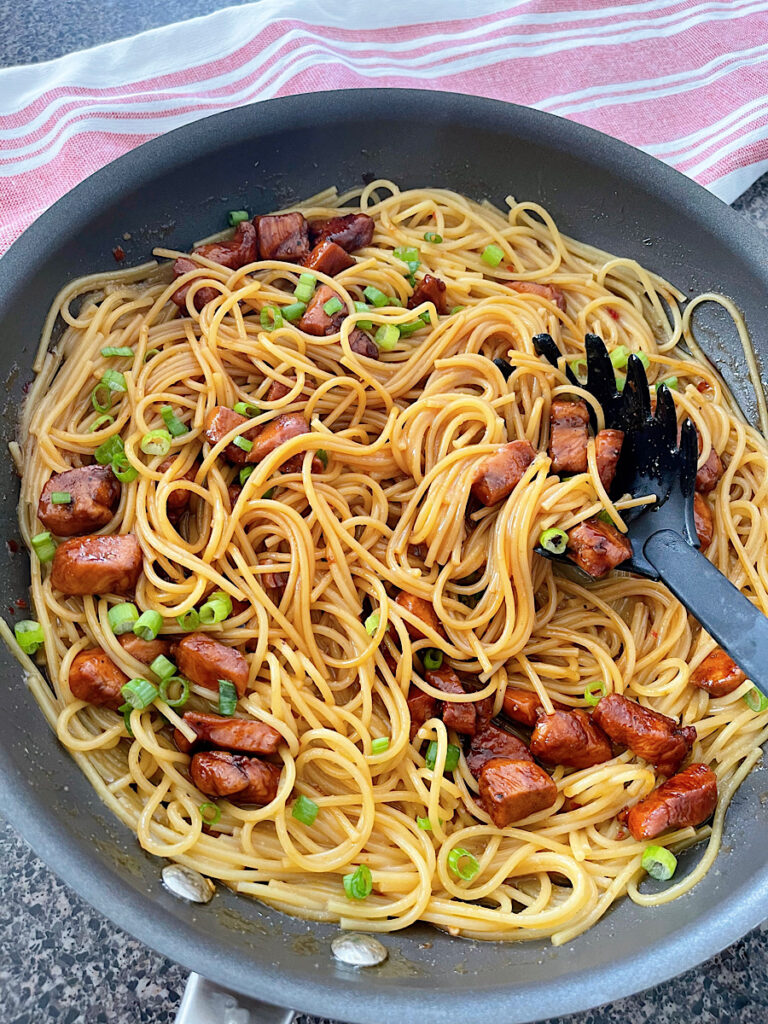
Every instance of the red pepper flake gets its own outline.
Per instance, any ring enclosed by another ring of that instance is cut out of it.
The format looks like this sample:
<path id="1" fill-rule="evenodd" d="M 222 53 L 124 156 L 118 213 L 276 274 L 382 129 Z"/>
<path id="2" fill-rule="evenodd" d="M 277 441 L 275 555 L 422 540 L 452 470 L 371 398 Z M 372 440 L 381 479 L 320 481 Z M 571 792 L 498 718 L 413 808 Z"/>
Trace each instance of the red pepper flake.
<path id="1" fill-rule="evenodd" d="M 655 629 L 650 632 L 651 639 L 652 638 L 657 641 L 658 637 L 658 633 Z"/>
<path id="2" fill-rule="evenodd" d="M 619 321 L 619 312 L 612 307 L 605 307 L 608 313 L 614 320 Z"/>
<path id="3" fill-rule="evenodd" d="M 515 273 L 516 272 L 516 268 L 514 266 L 510 265 L 506 265 L 505 269 L 511 273 Z"/>
<path id="4" fill-rule="evenodd" d="M 628 837 L 629 833 L 627 829 L 621 827 L 617 830 L 616 837 L 617 840 L 622 840 Z"/>
<path id="5" fill-rule="evenodd" d="M 9 606 L 8 609 L 8 610 L 11 615 L 15 615 L 15 609 L 13 606 Z"/>
<path id="6" fill-rule="evenodd" d="M 697 385 L 697 390 L 701 393 L 707 393 L 712 389 L 710 383 L 702 380 Z"/>
<path id="7" fill-rule="evenodd" d="M 32 385 L 33 381 L 31 380 L 26 382 L 25 382 L 22 387 L 22 392 L 26 395 L 30 389 Z"/>
<path id="8" fill-rule="evenodd" d="M 126 255 L 125 250 L 119 245 L 113 249 L 113 254 L 114 258 L 117 262 L 121 262 L 125 259 Z"/>
<path id="9" fill-rule="evenodd" d="M 8 549 L 11 554 L 16 554 L 19 550 L 19 545 L 17 541 L 9 538 L 6 542 Z"/>
<path id="10" fill-rule="evenodd" d="M 19 608 L 24 609 L 28 608 L 28 603 L 24 598 L 20 598 L 16 600 L 16 606 Z"/>

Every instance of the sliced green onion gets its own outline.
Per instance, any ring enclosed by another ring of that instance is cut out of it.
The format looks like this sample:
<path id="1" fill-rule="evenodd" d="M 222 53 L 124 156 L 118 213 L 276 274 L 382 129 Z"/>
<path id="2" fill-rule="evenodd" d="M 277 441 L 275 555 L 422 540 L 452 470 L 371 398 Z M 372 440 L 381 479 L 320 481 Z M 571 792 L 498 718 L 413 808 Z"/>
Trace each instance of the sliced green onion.
<path id="1" fill-rule="evenodd" d="M 124 444 L 119 434 L 114 434 L 109 437 L 99 446 L 94 450 L 94 456 L 97 462 L 102 465 L 109 465 L 117 455 L 122 455 L 124 452 Z"/>
<path id="2" fill-rule="evenodd" d="M 615 369 L 624 369 L 627 365 L 628 358 L 630 354 L 629 349 L 623 345 L 619 345 L 610 352 L 610 361 Z"/>
<path id="3" fill-rule="evenodd" d="M 108 425 L 114 422 L 114 417 L 110 415 L 101 415 L 94 421 L 89 430 L 89 432 L 95 432 L 105 425 Z"/>
<path id="4" fill-rule="evenodd" d="M 91 400 L 94 410 L 100 413 L 105 413 L 111 408 L 112 400 L 112 392 L 102 381 L 93 388 L 91 395 Z"/>
<path id="5" fill-rule="evenodd" d="M 107 387 L 110 391 L 117 392 L 123 392 L 128 391 L 124 374 L 115 370 L 109 369 L 104 371 L 102 376 L 101 383 Z"/>
<path id="6" fill-rule="evenodd" d="M 188 429 L 182 421 L 176 417 L 170 405 L 163 405 L 160 410 L 161 416 L 165 424 L 169 434 L 174 438 L 182 435 L 188 432 Z"/>
<path id="7" fill-rule="evenodd" d="M 29 655 L 34 654 L 43 643 L 45 638 L 43 628 L 37 621 L 31 620 L 18 621 L 14 626 L 14 631 L 15 637 L 19 645 L 24 652 Z"/>
<path id="8" fill-rule="evenodd" d="M 458 305 L 453 307 L 450 311 L 449 315 L 454 315 L 463 311 L 468 307 L 460 305 Z"/>
<path id="9" fill-rule="evenodd" d="M 208 625 L 223 621 L 232 613 L 232 601 L 228 594 L 220 590 L 213 592 L 203 605 L 200 608 L 199 615 L 201 623 Z"/>
<path id="10" fill-rule="evenodd" d="M 602 698 L 607 692 L 607 682 L 598 680 L 587 684 L 584 693 L 584 699 L 586 704 L 590 706 L 596 706 Z"/>
<path id="11" fill-rule="evenodd" d="M 424 327 L 424 322 L 420 318 L 415 321 L 405 324 L 401 324 L 397 326 L 400 337 L 408 337 Z"/>
<path id="12" fill-rule="evenodd" d="M 343 309 L 344 305 L 337 296 L 334 296 L 323 304 L 323 309 L 327 316 L 331 316 Z"/>
<path id="13" fill-rule="evenodd" d="M 118 708 L 118 711 L 123 714 L 124 724 L 129 736 L 133 738 L 134 736 L 133 730 L 131 724 L 131 713 L 133 709 L 129 703 L 125 703 Z"/>
<path id="14" fill-rule="evenodd" d="M 109 466 L 116 456 L 121 455 L 125 452 L 125 446 L 123 443 L 123 438 L 118 434 L 115 434 L 100 443 L 92 456 L 100 466 Z"/>
<path id="15" fill-rule="evenodd" d="M 44 563 L 52 560 L 56 551 L 56 545 L 52 538 L 51 533 L 47 531 L 32 537 L 31 542 L 33 548 L 40 562 Z"/>
<path id="16" fill-rule="evenodd" d="M 318 449 L 315 454 L 317 458 L 321 461 L 324 469 L 327 468 L 329 459 L 327 451 L 324 449 Z"/>
<path id="17" fill-rule="evenodd" d="M 155 640 L 159 632 L 163 625 L 163 618 L 161 614 L 154 610 L 147 610 L 142 613 L 134 624 L 132 630 L 135 635 L 148 642 Z"/>
<path id="18" fill-rule="evenodd" d="M 239 477 L 239 482 L 241 486 L 243 486 L 254 470 L 256 466 L 245 466 L 240 470 Z"/>
<path id="19" fill-rule="evenodd" d="M 551 528 L 542 532 L 539 539 L 539 545 L 552 554 L 559 555 L 563 554 L 566 550 L 568 539 L 567 533 L 561 529 L 557 528 Z"/>
<path id="20" fill-rule="evenodd" d="M 128 483 L 134 481 L 138 476 L 138 471 L 129 461 L 124 453 L 118 453 L 113 459 L 111 464 L 112 472 L 119 481 L 123 483 Z"/>
<path id="21" fill-rule="evenodd" d="M 414 247 L 398 247 L 394 249 L 393 253 L 396 258 L 408 264 L 409 264 L 409 269 L 414 270 L 419 266 L 420 260 L 420 255 L 419 250 Z M 415 262 L 415 267 L 410 267 Z"/>
<path id="22" fill-rule="evenodd" d="M 312 825 L 316 819 L 319 811 L 319 807 L 317 803 L 302 794 L 295 800 L 291 811 L 292 817 L 306 825 Z"/>
<path id="23" fill-rule="evenodd" d="M 161 428 L 147 432 L 142 438 L 140 442 L 140 449 L 145 454 L 153 456 L 166 456 L 170 449 L 172 441 L 171 434 L 166 430 Z"/>
<path id="24" fill-rule="evenodd" d="M 379 754 L 388 750 L 390 742 L 389 737 L 376 737 L 371 744 L 371 750 L 373 754 Z"/>
<path id="25" fill-rule="evenodd" d="M 596 518 L 600 520 L 600 521 L 609 525 L 613 525 L 613 521 L 606 509 L 602 509 L 598 514 Z"/>
<path id="26" fill-rule="evenodd" d="M 112 606 L 108 611 L 108 623 L 114 635 L 119 636 L 125 633 L 132 631 L 134 624 L 139 620 L 139 613 L 135 604 L 126 602 Z"/>
<path id="27" fill-rule="evenodd" d="M 445 771 L 452 771 L 456 769 L 459 763 L 460 749 L 458 746 L 448 743 L 445 762 Z M 428 747 L 425 760 L 427 768 L 434 770 L 436 763 L 438 749 L 438 745 L 437 741 L 431 741 Z"/>
<path id="28" fill-rule="evenodd" d="M 424 240 L 430 243 L 435 244 L 440 244 L 443 240 L 442 236 L 436 233 L 432 232 L 426 232 L 424 235 Z"/>
<path id="29" fill-rule="evenodd" d="M 645 352 L 639 352 L 635 353 L 641 362 L 643 366 L 646 370 L 649 368 L 650 364 L 649 358 Z"/>
<path id="30" fill-rule="evenodd" d="M 655 879 L 665 881 L 673 878 L 677 865 L 677 858 L 666 848 L 656 845 L 649 845 L 644 851 L 641 862 L 644 870 Z"/>
<path id="31" fill-rule="evenodd" d="M 51 493 L 50 499 L 52 504 L 57 505 L 72 504 L 72 497 L 70 492 L 62 492 L 56 491 Z"/>
<path id="32" fill-rule="evenodd" d="M 276 485 L 268 489 L 262 496 L 262 500 L 269 500 L 273 498 L 276 490 Z"/>
<path id="33" fill-rule="evenodd" d="M 240 223 L 249 219 L 249 215 L 247 211 L 243 210 L 237 210 L 228 212 L 228 222 L 230 226 L 235 227 Z"/>
<path id="34" fill-rule="evenodd" d="M 364 627 L 367 633 L 372 636 L 375 634 L 379 627 L 380 623 L 380 611 L 374 611 L 366 619 L 364 623 Z"/>
<path id="35" fill-rule="evenodd" d="M 432 831 L 432 825 L 430 819 L 427 817 L 417 817 L 416 821 L 419 829 L 426 831 Z"/>
<path id="36" fill-rule="evenodd" d="M 178 624 L 185 632 L 193 632 L 200 626 L 200 618 L 196 609 L 193 608 L 175 618 Z"/>
<path id="37" fill-rule="evenodd" d="M 220 679 L 218 681 L 219 690 L 218 711 L 219 715 L 228 716 L 233 715 L 236 709 L 238 698 L 237 691 L 234 685 L 230 680 Z"/>
<path id="38" fill-rule="evenodd" d="M 156 356 L 160 354 L 160 350 L 155 348 L 147 350 L 144 359 L 145 363 L 149 361 Z"/>
<path id="39" fill-rule="evenodd" d="M 483 262 L 492 267 L 497 267 L 501 262 L 504 256 L 503 249 L 494 244 L 486 246 L 481 255 Z"/>
<path id="40" fill-rule="evenodd" d="M 190 685 L 187 679 L 178 675 L 173 675 L 161 680 L 159 688 L 160 697 L 168 706 L 173 708 L 184 706 L 188 701 L 190 690 Z M 170 687 L 177 684 L 181 687 L 179 695 L 175 698 L 172 698 L 169 693 Z"/>
<path id="41" fill-rule="evenodd" d="M 132 358 L 134 354 L 133 348 L 127 347 L 115 347 L 109 346 L 101 349 L 101 355 L 106 358 L 119 357 L 128 358 Z"/>
<path id="42" fill-rule="evenodd" d="M 441 667 L 443 660 L 443 652 L 436 649 L 428 648 L 422 652 L 422 658 L 425 669 L 429 671 L 433 671 L 438 669 Z"/>
<path id="43" fill-rule="evenodd" d="M 121 694 L 132 708 L 140 710 L 144 709 L 153 703 L 159 694 L 157 689 L 152 683 L 145 679 L 141 678 L 135 678 L 130 680 L 121 687 Z"/>
<path id="44" fill-rule="evenodd" d="M 253 441 L 242 436 L 238 436 L 233 439 L 232 443 L 237 447 L 247 453 L 250 452 L 253 447 Z"/>
<path id="45" fill-rule="evenodd" d="M 205 824 L 210 825 L 215 824 L 221 819 L 221 809 L 215 803 L 207 802 L 199 805 L 199 813 Z"/>
<path id="46" fill-rule="evenodd" d="M 317 280 L 312 274 L 306 273 L 302 273 L 299 278 L 299 282 L 294 291 L 294 295 L 298 302 L 308 303 L 313 295 L 317 284 Z"/>
<path id="47" fill-rule="evenodd" d="M 743 698 L 748 707 L 754 712 L 762 712 L 768 709 L 768 698 L 756 688 L 753 687 L 750 691 L 745 694 Z"/>
<path id="48" fill-rule="evenodd" d="M 625 387 L 626 383 L 626 377 L 621 374 L 616 374 L 616 388 L 619 393 L 622 393 Z"/>
<path id="49" fill-rule="evenodd" d="M 284 319 L 292 323 L 298 321 L 303 315 L 307 308 L 306 303 L 298 301 L 289 305 L 282 307 L 281 312 Z"/>
<path id="50" fill-rule="evenodd" d="M 151 662 L 150 667 L 151 671 L 161 680 L 167 679 L 173 677 L 177 672 L 176 666 L 164 655 L 159 655 Z"/>
<path id="51" fill-rule="evenodd" d="M 431 326 L 431 316 L 429 310 L 425 310 L 418 316 L 427 326 Z"/>
<path id="52" fill-rule="evenodd" d="M 396 346 L 400 336 L 398 328 L 393 325 L 384 325 L 382 324 L 375 333 L 374 340 L 379 349 L 386 351 L 393 350 Z"/>
<path id="53" fill-rule="evenodd" d="M 240 415 L 251 418 L 261 415 L 262 410 L 257 406 L 255 404 L 243 401 L 238 401 L 233 408 L 233 410 Z"/>
<path id="54" fill-rule="evenodd" d="M 363 294 L 375 308 L 379 308 L 387 306 L 392 304 L 392 300 L 380 290 L 374 286 L 369 286 L 364 289 Z"/>
<path id="55" fill-rule="evenodd" d="M 370 306 L 366 302 L 354 301 L 355 312 L 367 312 L 370 310 Z M 372 330 L 373 324 L 371 320 L 357 320 L 357 327 L 363 330 Z"/>
<path id="56" fill-rule="evenodd" d="M 392 296 L 391 298 L 388 298 L 388 301 L 391 306 L 402 307 L 404 306 L 403 300 L 396 296 Z"/>
<path id="57" fill-rule="evenodd" d="M 673 390 L 679 390 L 679 384 L 677 376 L 673 376 L 663 380 L 658 383 L 661 384 L 665 384 L 668 389 Z"/>
<path id="58" fill-rule="evenodd" d="M 576 377 L 580 378 L 585 376 L 587 371 L 587 362 L 584 357 L 580 357 L 569 362 L 568 365 L 569 367 Z"/>
<path id="59" fill-rule="evenodd" d="M 479 864 L 475 857 L 465 849 L 461 847 L 454 847 L 447 856 L 448 864 L 453 873 L 462 879 L 468 881 L 475 877 L 479 870 Z"/>
<path id="60" fill-rule="evenodd" d="M 283 317 L 279 308 L 273 305 L 262 307 L 260 315 L 260 322 L 262 327 L 270 331 L 277 330 L 283 326 Z"/>
<path id="61" fill-rule="evenodd" d="M 366 865 L 360 865 L 354 873 L 343 876 L 343 884 L 346 895 L 351 900 L 365 900 L 372 890 L 372 878 L 370 870 Z"/>

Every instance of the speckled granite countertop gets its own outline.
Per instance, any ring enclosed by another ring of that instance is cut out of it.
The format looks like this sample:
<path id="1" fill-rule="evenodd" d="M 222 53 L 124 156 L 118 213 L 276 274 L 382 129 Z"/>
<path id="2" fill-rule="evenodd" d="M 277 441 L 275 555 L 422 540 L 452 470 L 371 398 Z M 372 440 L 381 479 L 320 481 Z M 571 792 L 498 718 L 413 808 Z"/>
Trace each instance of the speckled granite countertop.
<path id="1" fill-rule="evenodd" d="M 58 880 L 4 822 L 0 826 L 0 1024 L 172 1024 L 187 980 L 185 970 L 136 941 L 104 919 Z M 542 1024 L 707 1024 L 765 1024 L 768 1019 L 768 922 L 713 959 L 667 983 L 584 1014 L 554 1019 Z M 162 6 L 146 0 L 117 4 L 94 0 L 0 0 L 0 66 L 35 62 L 168 23 L 201 15 L 226 5 L 215 0 L 167 0 Z M 768 174 L 733 205 L 768 233 Z M 298 1024 L 328 1024 L 315 1018 L 301 1017 Z"/>

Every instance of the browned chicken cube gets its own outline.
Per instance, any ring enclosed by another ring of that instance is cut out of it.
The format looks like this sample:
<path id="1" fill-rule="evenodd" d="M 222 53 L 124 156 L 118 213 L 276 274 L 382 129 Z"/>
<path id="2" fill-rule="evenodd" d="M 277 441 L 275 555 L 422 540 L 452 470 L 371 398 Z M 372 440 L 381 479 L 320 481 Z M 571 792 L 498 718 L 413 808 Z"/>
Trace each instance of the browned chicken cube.
<path id="1" fill-rule="evenodd" d="M 487 761 L 481 771 L 479 781 L 480 794 L 483 806 L 497 827 L 504 828 L 554 804 L 557 798 L 557 787 L 548 774 L 534 762 L 500 757 Z"/>
<path id="2" fill-rule="evenodd" d="M 626 820 L 630 832 L 637 841 L 646 841 L 655 838 L 668 829 L 695 826 L 704 822 L 714 812 L 717 802 L 717 777 L 709 767 L 703 764 L 692 764 L 686 770 L 664 782 L 645 799 L 630 809 Z"/>
<path id="3" fill-rule="evenodd" d="M 739 687 L 746 680 L 746 675 L 736 664 L 725 651 L 720 648 L 715 648 L 691 674 L 690 681 L 693 685 L 705 690 L 713 697 L 719 697 L 727 695 Z"/>
<path id="4" fill-rule="evenodd" d="M 53 558 L 51 576 L 51 584 L 54 589 L 69 595 L 104 595 L 112 593 L 118 595 L 131 594 L 135 589 L 143 564 L 141 548 L 136 537 L 132 534 L 105 536 L 100 535 L 70 539 L 59 545 Z"/>
<path id="5" fill-rule="evenodd" d="M 593 578 L 601 578 L 632 556 L 632 545 L 628 538 L 617 530 L 612 524 L 606 523 L 597 518 L 593 518 L 584 521 L 571 530 L 568 536 L 568 552 L 576 564 Z"/>
<path id="6" fill-rule="evenodd" d="M 120 497 L 121 487 L 110 466 L 90 465 L 58 473 L 54 473 L 45 484 L 38 505 L 38 517 L 46 529 L 55 535 L 68 537 L 92 533 L 108 525 L 111 520 Z M 54 494 L 60 498 L 69 495 L 69 501 L 52 502 Z"/>
<path id="7" fill-rule="evenodd" d="M 549 453 L 552 463 L 552 473 L 576 473 L 585 472 L 587 468 L 588 427 L 589 417 L 586 403 L 582 400 L 574 400 L 556 397 L 552 402 L 550 413 L 550 430 Z"/>
<path id="8" fill-rule="evenodd" d="M 490 506 L 504 499 L 513 491 L 536 456 L 536 451 L 527 440 L 516 440 L 500 446 L 496 452 L 484 460 L 478 468 L 471 489 L 473 496 L 485 506 Z"/>

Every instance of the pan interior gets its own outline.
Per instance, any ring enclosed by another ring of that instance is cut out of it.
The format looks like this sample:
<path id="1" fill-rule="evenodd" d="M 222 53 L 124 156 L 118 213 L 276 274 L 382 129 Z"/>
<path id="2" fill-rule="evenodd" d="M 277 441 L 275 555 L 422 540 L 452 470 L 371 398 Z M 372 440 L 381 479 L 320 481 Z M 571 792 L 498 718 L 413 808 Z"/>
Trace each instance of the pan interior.
<path id="1" fill-rule="evenodd" d="M 753 329 L 766 323 L 768 260 L 764 242 L 728 208 L 676 173 L 616 141 L 549 115 L 490 101 L 438 93 L 362 91 L 276 100 L 209 118 L 156 140 L 100 171 L 45 214 L 7 254 L 0 283 L 0 375 L 5 382 L 3 441 L 10 439 L 43 320 L 53 295 L 73 276 L 111 267 L 113 247 L 123 246 L 127 266 L 145 261 L 156 244 L 181 248 L 221 227 L 230 208 L 266 213 L 336 183 L 341 188 L 358 185 L 369 176 L 391 178 L 401 186 L 443 186 L 502 206 L 508 194 L 544 204 L 564 232 L 611 252 L 637 259 L 690 294 L 718 290 L 736 300 Z M 744 783 L 728 813 L 724 846 L 714 868 L 690 894 L 652 912 L 623 901 L 583 937 L 559 949 L 540 941 L 503 945 L 454 939 L 423 925 L 384 938 L 391 955 L 383 966 L 358 972 L 335 964 L 328 951 L 335 928 L 292 919 L 223 889 L 206 908 L 175 901 L 160 885 L 161 862 L 141 852 L 133 835 L 113 819 L 47 727 L 12 656 L 0 647 L 5 683 L 0 692 L 0 764 L 5 782 L 2 805 L 9 818 L 57 873 L 112 919 L 170 957 L 234 989 L 273 1002 L 351 1021 L 379 1021 L 399 1011 L 429 1024 L 475 1019 L 481 1007 L 512 1023 L 582 1009 L 653 984 L 713 953 L 763 918 L 768 910 L 768 869 L 764 852 L 766 775 L 758 768 Z M 735 331 L 705 308 L 700 314 L 713 355 L 751 419 L 755 411 Z M 8 606 L 27 593 L 26 554 L 6 546 L 0 558 L 0 581 Z M 0 462 L 4 540 L 19 540 L 14 510 L 19 487 L 8 457 Z M 768 338 L 756 333 L 757 354 L 768 360 Z"/>

